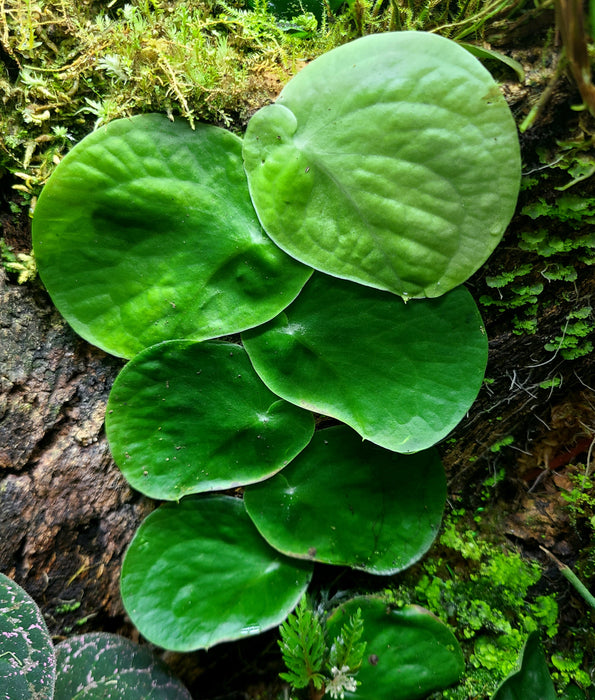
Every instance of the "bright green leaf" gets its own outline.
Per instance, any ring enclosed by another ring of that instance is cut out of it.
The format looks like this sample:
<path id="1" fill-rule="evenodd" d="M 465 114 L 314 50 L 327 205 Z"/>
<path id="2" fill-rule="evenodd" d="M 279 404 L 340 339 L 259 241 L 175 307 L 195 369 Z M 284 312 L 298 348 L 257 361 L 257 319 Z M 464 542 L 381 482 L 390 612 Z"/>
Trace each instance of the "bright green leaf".
<path id="1" fill-rule="evenodd" d="M 419 32 L 372 34 L 330 51 L 310 63 L 286 85 L 276 103 L 263 108 L 251 118 L 245 136 L 243 153 L 252 199 L 265 230 L 278 245 L 300 261 L 329 274 L 393 292 L 404 297 L 436 297 L 465 281 L 487 258 L 498 243 L 514 212 L 520 181 L 520 157 L 516 127 L 509 108 L 490 74 L 470 53 L 445 37 Z"/>
<path id="2" fill-rule="evenodd" d="M 466 289 L 459 288 L 438 299 L 404 303 L 395 295 L 315 273 L 295 302 L 271 322 L 243 334 L 244 345 L 257 372 L 274 393 L 300 406 L 338 419 L 354 428 L 362 437 L 386 448 L 403 453 L 419 451 L 432 445 L 442 438 L 461 420 L 472 404 L 481 386 L 487 360 L 487 339 L 477 307 Z"/>
<path id="3" fill-rule="evenodd" d="M 113 354 L 130 357 L 146 347 L 164 340 L 179 338 L 201 340 L 240 331 L 272 318 L 295 297 L 311 272 L 281 252 L 262 231 L 251 204 L 241 158 L 241 139 L 215 126 L 197 125 L 195 132 L 182 122 L 173 123 L 161 115 L 143 115 L 128 119 L 117 120 L 90 134 L 63 159 L 43 190 L 36 208 L 33 224 L 34 248 L 41 276 L 57 308 L 79 334 L 92 343 Z"/>
<path id="4" fill-rule="evenodd" d="M 114 459 L 131 485 L 146 495 L 158 499 L 177 500 L 186 494 L 232 488 L 265 479 L 284 467 L 311 439 L 314 429 L 313 415 L 279 398 L 266 387 L 254 371 L 243 348 L 232 343 L 216 342 L 168 341 L 145 350 L 128 363 L 115 381 L 107 406 L 106 431 Z"/>
<path id="5" fill-rule="evenodd" d="M 305 688 L 311 683 L 317 688 L 323 687 L 324 677 L 322 673 L 326 650 L 325 633 L 321 620 L 321 616 L 315 611 L 311 609 L 304 595 L 296 608 L 281 625 L 279 629 L 280 638 L 279 645 L 283 659 L 288 671 L 280 673 L 280 677 L 295 688 Z"/>
<path id="6" fill-rule="evenodd" d="M 311 578 L 312 564 L 285 557 L 270 547 L 262 538 L 248 517 L 241 500 L 225 496 L 187 497 L 178 504 L 166 503 L 149 515 L 139 528 L 128 549 L 122 566 L 121 591 L 126 611 L 142 635 L 159 646 L 176 651 L 189 651 L 256 634 L 280 624 L 301 598 Z"/>
<path id="7" fill-rule="evenodd" d="M 446 484 L 443 467 L 436 451 L 428 450 L 412 455 L 399 455 L 362 440 L 357 434 L 344 426 L 338 426 L 317 432 L 310 444 L 290 465 L 271 479 L 246 489 L 244 498 L 247 511 L 261 533 L 270 544 L 287 555 L 328 563 L 349 566 L 376 574 L 394 574 L 415 562 L 428 550 L 438 530 L 446 497 Z"/>
<path id="8" fill-rule="evenodd" d="M 463 655 L 456 639 L 448 627 L 428 611 L 416 606 L 408 606 L 400 610 L 393 610 L 377 596 L 355 598 L 340 606 L 333 612 L 328 621 L 327 632 L 331 637 L 339 632 L 341 626 L 357 609 L 361 609 L 364 629 L 362 640 L 367 643 L 365 658 L 356 678 L 361 683 L 356 692 L 346 692 L 345 697 L 361 700 L 420 700 L 427 697 L 431 692 L 447 687 L 459 680 L 464 668 Z"/>

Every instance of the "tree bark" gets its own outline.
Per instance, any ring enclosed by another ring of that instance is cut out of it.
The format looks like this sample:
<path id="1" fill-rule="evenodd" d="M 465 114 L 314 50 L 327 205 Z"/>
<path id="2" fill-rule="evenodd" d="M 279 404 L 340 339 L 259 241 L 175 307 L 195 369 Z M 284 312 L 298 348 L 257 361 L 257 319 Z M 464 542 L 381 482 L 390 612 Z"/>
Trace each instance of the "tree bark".
<path id="1" fill-rule="evenodd" d="M 103 430 L 104 410 L 111 385 L 122 363 L 78 339 L 59 315 L 38 283 L 19 286 L 9 283 L 0 266 L 0 570 L 23 586 L 42 608 L 54 636 L 90 628 L 83 623 L 94 619 L 93 628 L 113 629 L 122 623 L 123 610 L 119 594 L 119 570 L 124 550 L 144 516 L 152 509 L 151 503 L 130 489 L 111 458 Z"/>

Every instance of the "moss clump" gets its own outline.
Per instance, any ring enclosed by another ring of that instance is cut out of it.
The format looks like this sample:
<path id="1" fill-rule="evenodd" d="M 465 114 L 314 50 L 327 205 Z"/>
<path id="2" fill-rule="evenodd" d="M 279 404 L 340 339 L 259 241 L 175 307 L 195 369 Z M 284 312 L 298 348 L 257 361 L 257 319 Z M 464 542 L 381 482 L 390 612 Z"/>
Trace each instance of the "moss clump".
<path id="1" fill-rule="evenodd" d="M 577 289 L 583 281 L 591 276 L 591 267 L 595 262 L 595 235 L 592 230 L 595 219 L 595 200 L 586 181 L 595 174 L 595 154 L 591 140 L 578 139 L 572 142 L 558 144 L 556 150 L 550 152 L 540 151 L 537 156 L 541 165 L 523 180 L 522 204 L 515 222 L 514 240 L 510 241 L 516 252 L 512 270 L 507 260 L 484 278 L 489 291 L 478 299 L 485 306 L 494 306 L 501 314 L 513 310 L 512 331 L 516 335 L 533 334 L 539 332 L 539 320 L 548 316 L 548 305 L 566 302 L 568 309 L 567 324 L 543 346 L 547 351 L 558 353 L 566 360 L 576 359 L 591 352 L 594 346 L 588 337 L 595 327 L 595 316 L 590 312 L 580 318 L 583 322 L 580 326 L 573 322 L 576 314 L 584 314 L 586 306 L 577 306 Z"/>
<path id="2" fill-rule="evenodd" d="M 536 596 L 531 594 L 531 588 L 540 580 L 542 573 L 539 564 L 524 560 L 517 551 L 493 544 L 478 534 L 477 530 L 465 526 L 464 511 L 458 511 L 445 520 L 435 553 L 406 575 L 402 584 L 391 592 L 392 600 L 398 603 L 417 603 L 427 608 L 443 620 L 451 625 L 461 644 L 467 659 L 467 669 L 463 681 L 455 688 L 446 690 L 432 697 L 453 700 L 466 700 L 471 697 L 485 697 L 493 693 L 504 677 L 514 670 L 522 647 L 529 632 L 539 629 L 544 637 L 553 638 L 557 632 L 558 606 L 554 595 Z"/>
<path id="3" fill-rule="evenodd" d="M 271 100 L 302 63 L 351 38 L 346 27 L 326 28 L 308 39 L 287 34 L 267 11 L 263 0 L 251 8 L 206 0 L 138 0 L 134 4 L 86 2 L 71 0 L 3 0 L 2 7 L 6 20 L 0 37 L 6 58 L 0 72 L 0 168 L 13 174 L 21 191 L 37 193 L 63 154 L 90 130 L 113 119 L 153 111 L 179 116 L 193 123 L 198 120 L 240 128 L 251 112 Z"/>

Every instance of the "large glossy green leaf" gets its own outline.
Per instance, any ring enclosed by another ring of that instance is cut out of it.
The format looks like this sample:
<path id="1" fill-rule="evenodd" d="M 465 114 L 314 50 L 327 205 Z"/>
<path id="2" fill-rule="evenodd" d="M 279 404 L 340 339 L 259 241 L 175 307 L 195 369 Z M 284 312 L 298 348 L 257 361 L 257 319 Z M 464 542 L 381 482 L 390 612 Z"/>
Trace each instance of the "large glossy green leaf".
<path id="1" fill-rule="evenodd" d="M 56 659 L 50 636 L 43 616 L 38 606 L 22 587 L 0 572 L 0 698 L 10 700 L 52 700 L 54 693 Z"/>
<path id="2" fill-rule="evenodd" d="M 247 515 L 241 500 L 225 496 L 187 497 L 178 504 L 166 503 L 149 515 L 139 528 L 128 549 L 122 566 L 121 591 L 125 608 L 142 635 L 159 646 L 178 651 L 208 648 L 218 643 L 257 634 L 280 624 L 298 602 L 308 585 L 312 571 L 311 563 L 288 558 L 271 548 L 260 535 Z"/>
<path id="3" fill-rule="evenodd" d="M 70 637 L 56 646 L 57 674 L 54 700 L 191 700 L 191 695 L 158 658 L 148 649 L 118 635 L 105 633 L 90 633 L 82 635 Z"/>
<path id="4" fill-rule="evenodd" d="M 143 351 L 127 364 L 114 383 L 106 411 L 106 432 L 114 459 L 132 486 L 143 493 L 156 499 L 177 500 L 188 494 L 236 487 L 265 479 L 284 467 L 310 440 L 314 431 L 313 415 L 273 395 L 256 374 L 243 348 L 231 343 L 217 342 L 167 341 Z"/>
<path id="5" fill-rule="evenodd" d="M 264 228 L 277 244 L 297 259 L 319 270 L 409 297 L 438 296 L 466 280 L 487 258 L 500 239 L 514 212 L 520 181 L 520 158 L 516 128 L 511 113 L 490 74 L 470 53 L 446 38 L 420 32 L 399 32 L 367 36 L 326 53 L 308 65 L 286 85 L 276 103 L 263 108 L 250 120 L 242 149 L 252 198 Z"/>
<path id="6" fill-rule="evenodd" d="M 414 563 L 428 550 L 438 530 L 446 497 L 446 482 L 443 468 L 437 452 L 433 449 L 410 455 L 399 455 L 362 440 L 357 434 L 344 426 L 338 426 L 317 432 L 310 444 L 290 465 L 271 479 L 246 489 L 244 499 L 247 511 L 261 533 L 270 544 L 287 555 L 333 564 L 346 565 L 376 574 L 393 574 Z"/>
<path id="7" fill-rule="evenodd" d="M 353 427 L 362 437 L 389 449 L 402 453 L 418 451 L 434 444 L 451 430 L 469 409 L 481 385 L 487 360 L 487 339 L 477 307 L 466 289 L 459 288 L 438 299 L 404 303 L 395 295 L 316 273 L 293 304 L 272 321 L 243 335 L 244 345 L 257 372 L 273 392 L 298 405 L 338 419 Z"/>
<path id="8" fill-rule="evenodd" d="M 330 616 L 327 626 L 329 637 L 336 636 L 345 622 L 360 608 L 365 629 L 361 640 L 367 642 L 365 659 L 356 679 L 361 683 L 356 692 L 345 692 L 345 697 L 361 700 L 419 700 L 427 697 L 431 692 L 453 685 L 460 677 L 464 668 L 463 655 L 457 640 L 447 626 L 429 612 L 417 606 L 407 606 L 399 610 L 392 609 L 378 597 L 368 596 L 353 599 L 342 605 Z"/>
<path id="9" fill-rule="evenodd" d="M 519 670 L 511 674 L 501 685 L 493 696 L 491 700 L 556 700 L 556 693 L 547 666 L 543 650 L 541 646 L 538 632 L 532 632 L 528 637 L 523 650 Z"/>
<path id="10" fill-rule="evenodd" d="M 262 231 L 251 204 L 241 158 L 241 139 L 214 126 L 197 125 L 195 132 L 182 122 L 173 123 L 161 115 L 143 115 L 115 121 L 87 136 L 64 158 L 45 186 L 37 204 L 33 224 L 34 247 L 40 274 L 57 308 L 79 334 L 92 343 L 116 355 L 130 357 L 151 344 L 174 338 L 206 339 L 242 330 L 272 318 L 298 294 L 310 271 L 281 252 Z"/>

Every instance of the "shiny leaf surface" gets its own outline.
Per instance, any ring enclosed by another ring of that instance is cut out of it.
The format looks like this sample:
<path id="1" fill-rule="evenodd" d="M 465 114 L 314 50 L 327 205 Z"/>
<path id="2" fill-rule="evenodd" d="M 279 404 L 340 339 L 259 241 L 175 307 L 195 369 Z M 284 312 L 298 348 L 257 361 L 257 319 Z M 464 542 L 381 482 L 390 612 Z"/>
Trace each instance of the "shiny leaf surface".
<path id="1" fill-rule="evenodd" d="M 356 692 L 346 692 L 345 697 L 361 700 L 420 700 L 427 697 L 431 692 L 448 687 L 459 679 L 464 669 L 463 655 L 457 640 L 447 626 L 425 609 L 415 606 L 407 606 L 399 610 L 392 609 L 378 597 L 369 596 L 352 599 L 333 612 L 328 622 L 328 631 L 331 636 L 339 632 L 341 625 L 360 608 L 364 625 L 363 641 L 367 641 L 366 656 L 356 679 L 361 683 Z"/>
<path id="2" fill-rule="evenodd" d="M 202 340 L 240 331 L 272 318 L 295 297 L 311 272 L 274 246 L 260 227 L 251 203 L 241 159 L 241 140 L 231 133 L 213 126 L 197 125 L 195 132 L 179 120 L 173 123 L 162 115 L 142 115 L 129 119 L 116 120 L 87 136 L 63 159 L 44 188 L 36 207 L 33 225 L 34 248 L 40 274 L 58 310 L 81 336 L 110 353 L 130 358 L 144 348 L 161 341 L 178 338 Z"/>
<path id="3" fill-rule="evenodd" d="M 446 496 L 446 482 L 443 468 L 436 450 L 429 450 L 410 455 L 399 455 L 362 440 L 357 434 L 343 425 L 317 432 L 308 447 L 287 467 L 273 478 L 246 489 L 244 499 L 247 511 L 261 533 L 270 544 L 287 555 L 333 564 L 345 565 L 376 574 L 394 574 L 418 560 L 431 545 L 439 527 Z"/>
<path id="4" fill-rule="evenodd" d="M 188 494 L 236 487 L 265 479 L 284 467 L 311 439 L 314 429 L 313 415 L 281 399 L 270 391 L 255 373 L 243 348 L 235 344 L 212 341 L 197 343 L 189 341 L 169 341 L 154 346 L 142 352 L 129 362 L 116 379 L 110 395 L 106 415 L 106 432 L 114 459 L 131 485 L 146 495 L 156 499 L 177 500 Z"/>
<path id="5" fill-rule="evenodd" d="M 312 567 L 310 563 L 289 559 L 271 548 L 260 535 L 248 517 L 241 500 L 225 496 L 187 497 L 178 504 L 166 503 L 149 515 L 139 528 L 128 549 L 122 566 L 121 591 L 126 611 L 143 636 L 153 643 L 170 650 L 189 651 L 256 634 L 280 624 L 299 601 L 311 578 Z"/>
<path id="6" fill-rule="evenodd" d="M 465 415 L 479 391 L 487 362 L 487 337 L 477 308 L 467 289 L 459 288 L 438 299 L 413 301 L 405 304 L 394 295 L 316 273 L 293 304 L 269 323 L 243 334 L 244 345 L 257 372 L 273 392 L 297 405 L 338 419 L 354 428 L 363 438 L 397 452 L 415 452 L 431 446 L 446 435 Z"/>
<path id="7" fill-rule="evenodd" d="M 396 32 L 366 36 L 325 53 L 306 66 L 286 85 L 275 104 L 266 106 L 252 117 L 245 136 L 243 151 L 252 199 L 265 230 L 279 246 L 297 259 L 321 271 L 409 297 L 436 297 L 465 281 L 485 261 L 499 241 L 514 212 L 520 181 L 520 156 L 515 122 L 505 101 L 489 72 L 467 51 L 446 38 L 421 32 Z"/>

